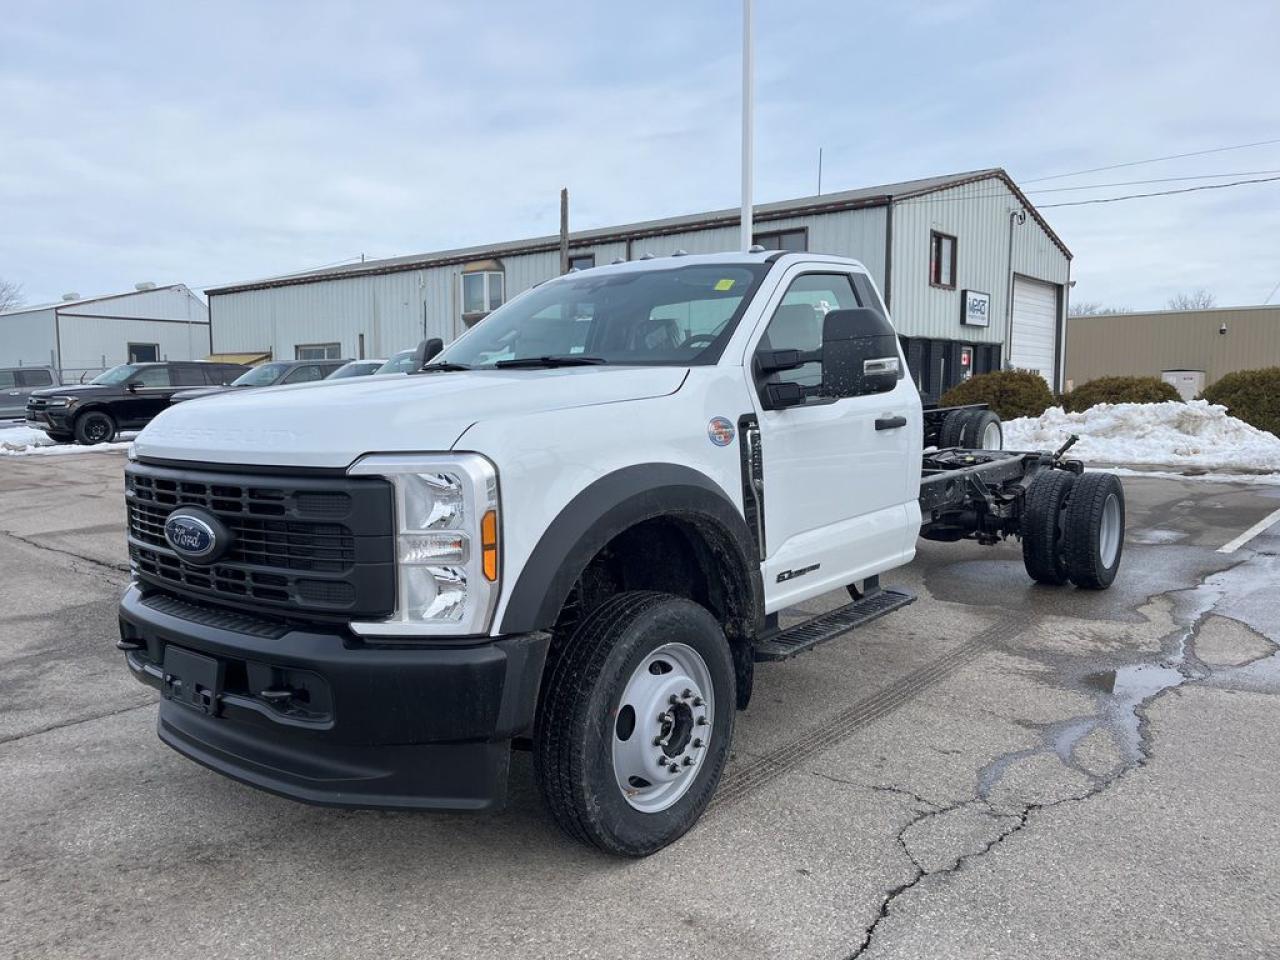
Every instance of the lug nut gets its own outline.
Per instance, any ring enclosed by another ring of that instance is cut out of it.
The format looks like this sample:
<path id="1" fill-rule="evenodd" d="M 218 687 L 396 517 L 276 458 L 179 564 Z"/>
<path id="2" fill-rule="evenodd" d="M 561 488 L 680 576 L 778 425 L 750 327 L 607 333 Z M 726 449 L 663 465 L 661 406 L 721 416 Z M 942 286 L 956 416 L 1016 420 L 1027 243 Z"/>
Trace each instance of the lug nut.
<path id="1" fill-rule="evenodd" d="M 668 759 L 664 753 L 657 758 L 657 763 L 660 768 L 664 766 L 668 763 Z"/>
<path id="2" fill-rule="evenodd" d="M 693 706 L 698 707 L 702 706 L 704 702 L 703 698 L 699 697 L 695 697 L 693 700 Z"/>
<path id="3" fill-rule="evenodd" d="M 679 773 L 679 767 L 673 762 L 668 768 L 669 772 L 674 773 Z"/>
<path id="4" fill-rule="evenodd" d="M 657 718 L 658 722 L 663 724 L 670 723 L 672 719 L 671 715 L 665 712 L 659 714 Z"/>
<path id="5" fill-rule="evenodd" d="M 661 736 L 654 736 L 652 743 L 655 746 L 663 746 L 663 740 Z"/>
<path id="6" fill-rule="evenodd" d="M 692 692 L 689 688 L 685 688 L 682 692 L 681 697 L 683 699 L 687 699 L 692 696 Z"/>
<path id="7" fill-rule="evenodd" d="M 669 702 L 672 706 L 678 704 L 679 699 L 676 695 L 672 694 L 669 698 Z"/>
<path id="8" fill-rule="evenodd" d="M 686 756 L 683 760 L 683 765 L 687 767 L 693 765 L 693 761 L 692 758 Z"/>
<path id="9" fill-rule="evenodd" d="M 708 725 L 707 717 L 703 716 L 698 718 L 696 722 L 698 726 L 703 726 Z"/>
<path id="10" fill-rule="evenodd" d="M 695 748 L 702 748 L 703 744 L 702 740 L 696 737 L 692 742 L 692 746 Z"/>

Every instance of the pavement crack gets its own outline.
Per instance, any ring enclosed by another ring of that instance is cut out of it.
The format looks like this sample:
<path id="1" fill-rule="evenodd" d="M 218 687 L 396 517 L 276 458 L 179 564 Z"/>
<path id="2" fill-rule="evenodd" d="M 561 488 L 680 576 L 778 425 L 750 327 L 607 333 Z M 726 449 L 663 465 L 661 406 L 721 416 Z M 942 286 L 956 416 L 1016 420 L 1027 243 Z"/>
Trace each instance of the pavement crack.
<path id="1" fill-rule="evenodd" d="M 52 546 L 7 530 L 0 530 L 0 534 L 26 545 L 40 550 L 68 557 L 74 561 L 80 561 L 98 569 L 94 571 L 76 571 L 101 575 L 101 571 L 109 571 L 113 573 L 131 573 L 130 565 L 123 563 L 110 563 L 76 553 L 72 551 Z"/>
<path id="2" fill-rule="evenodd" d="M 156 702 L 152 699 L 142 703 L 135 704 L 99 714 L 68 720 L 14 735 L 0 737 L 0 746 L 20 741 L 43 734 L 78 725 L 112 717 L 153 706 Z"/>

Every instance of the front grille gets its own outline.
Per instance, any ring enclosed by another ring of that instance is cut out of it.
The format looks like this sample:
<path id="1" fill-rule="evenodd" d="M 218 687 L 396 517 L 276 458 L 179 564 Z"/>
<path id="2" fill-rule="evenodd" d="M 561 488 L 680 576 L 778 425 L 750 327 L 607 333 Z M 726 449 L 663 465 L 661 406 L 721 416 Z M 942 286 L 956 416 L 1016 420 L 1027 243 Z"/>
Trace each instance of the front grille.
<path id="1" fill-rule="evenodd" d="M 30 411 L 37 411 L 45 409 L 48 404 L 48 400 L 44 398 L 33 397 L 29 397 L 27 403 L 27 409 Z"/>
<path id="2" fill-rule="evenodd" d="M 307 614 L 381 617 L 394 610 L 394 552 L 392 487 L 379 478 L 262 476 L 169 468 L 133 462 L 126 470 L 126 495 L 131 559 L 138 577 L 172 592 L 202 599 L 216 598 L 237 606 L 267 608 L 303 616 Z M 212 564 L 195 564 L 173 552 L 164 536 L 164 525 L 170 513 L 178 507 L 199 507 L 218 517 L 231 533 L 230 547 Z"/>

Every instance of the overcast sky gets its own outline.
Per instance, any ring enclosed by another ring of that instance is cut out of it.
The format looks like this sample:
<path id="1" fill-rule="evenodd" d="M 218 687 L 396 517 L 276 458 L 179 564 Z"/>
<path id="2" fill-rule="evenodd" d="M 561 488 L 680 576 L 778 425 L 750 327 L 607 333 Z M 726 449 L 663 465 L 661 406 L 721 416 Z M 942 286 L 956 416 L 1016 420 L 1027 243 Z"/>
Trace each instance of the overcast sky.
<path id="1" fill-rule="evenodd" d="M 740 3 L 736 0 L 618 2 L 207 3 L 34 3 L 0 0 L 0 278 L 22 283 L 29 303 L 122 290 L 143 279 L 202 287 L 305 269 L 350 258 L 390 256 L 553 233 L 558 227 L 558 189 L 570 186 L 574 229 L 734 206 L 739 190 Z M 1001 165 L 1029 189 L 1222 173 L 1280 176 L 1280 143 L 1036 184 L 1030 179 L 1132 160 L 1280 138 L 1280 4 L 1274 1 L 1069 3 L 757 0 L 757 202 L 814 194 L 818 149 L 824 148 L 824 191 Z M 1074 253 L 1075 299 L 1154 309 L 1179 290 L 1206 286 L 1222 305 L 1260 303 L 1280 280 L 1280 182 L 1193 194 L 1043 211 Z M 1220 179 L 1030 195 L 1037 204 L 1172 188 Z"/>

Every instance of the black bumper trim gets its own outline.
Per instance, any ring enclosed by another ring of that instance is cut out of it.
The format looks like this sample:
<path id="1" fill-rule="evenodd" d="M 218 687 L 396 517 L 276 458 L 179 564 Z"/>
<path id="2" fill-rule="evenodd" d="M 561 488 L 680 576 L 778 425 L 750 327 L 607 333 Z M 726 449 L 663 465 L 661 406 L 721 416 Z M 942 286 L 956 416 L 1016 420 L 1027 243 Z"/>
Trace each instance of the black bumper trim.
<path id="1" fill-rule="evenodd" d="M 483 810 L 504 801 L 511 739 L 530 731 L 549 637 L 546 633 L 521 634 L 476 643 L 367 647 L 344 632 L 297 627 L 274 639 L 184 619 L 148 605 L 136 583 L 127 590 L 120 604 L 121 638 L 126 642 L 125 661 L 138 680 L 166 692 L 165 651 L 170 645 L 218 661 L 225 682 L 204 711 L 173 698 L 161 702 L 158 732 L 164 742 L 195 761 L 242 782 L 304 802 L 335 806 Z M 282 706 L 277 692 L 282 685 L 308 691 L 307 702 Z"/>

